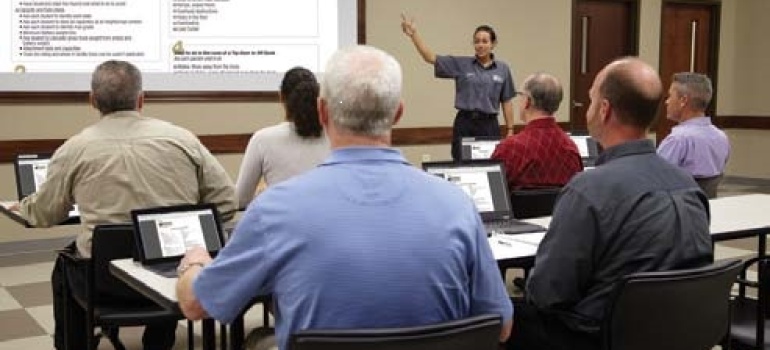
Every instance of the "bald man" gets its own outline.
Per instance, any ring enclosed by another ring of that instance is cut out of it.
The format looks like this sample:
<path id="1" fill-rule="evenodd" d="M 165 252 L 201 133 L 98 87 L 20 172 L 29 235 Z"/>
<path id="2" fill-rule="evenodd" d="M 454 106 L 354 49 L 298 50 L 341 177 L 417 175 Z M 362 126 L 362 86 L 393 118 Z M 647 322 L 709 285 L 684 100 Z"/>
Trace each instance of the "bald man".
<path id="1" fill-rule="evenodd" d="M 659 157 L 652 142 L 646 138 L 647 131 L 655 116 L 662 96 L 662 84 L 656 70 L 637 58 L 624 58 L 611 63 L 598 74 L 589 92 L 591 103 L 586 115 L 589 132 L 604 148 L 595 170 L 578 174 L 566 185 L 555 207 L 552 222 L 537 252 L 536 263 L 527 284 L 527 301 L 515 305 L 514 329 L 508 349 L 600 349 L 600 328 L 615 284 L 623 276 L 631 273 L 697 267 L 713 262 L 707 198 L 689 174 Z"/>

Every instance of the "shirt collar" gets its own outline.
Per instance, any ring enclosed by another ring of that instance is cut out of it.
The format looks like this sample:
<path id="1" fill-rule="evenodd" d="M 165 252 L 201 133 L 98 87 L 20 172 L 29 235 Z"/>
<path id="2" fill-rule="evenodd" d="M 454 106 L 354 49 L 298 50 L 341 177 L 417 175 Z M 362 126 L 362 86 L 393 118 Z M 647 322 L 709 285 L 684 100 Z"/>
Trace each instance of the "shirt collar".
<path id="1" fill-rule="evenodd" d="M 491 69 L 496 67 L 496 63 L 494 54 L 492 53 L 490 53 L 491 63 L 489 66 L 485 67 L 484 66 L 478 59 L 474 54 L 473 58 L 473 62 L 482 68 L 487 69 Z"/>
<path id="2" fill-rule="evenodd" d="M 639 140 L 635 140 L 626 142 L 604 150 L 597 160 L 597 165 L 603 164 L 615 159 L 627 156 L 649 153 L 655 153 L 655 147 L 652 141 L 648 139 L 643 139 Z"/>
<path id="3" fill-rule="evenodd" d="M 400 151 L 394 148 L 382 147 L 373 147 L 358 146 L 354 147 L 346 147 L 333 150 L 332 154 L 320 165 L 329 165 L 347 163 L 370 162 L 394 162 L 409 165 L 409 164 Z"/>
<path id="4" fill-rule="evenodd" d="M 707 126 L 712 124 L 711 119 L 711 118 L 705 116 L 701 116 L 699 117 L 695 117 L 680 123 L 678 124 L 680 125 Z"/>
<path id="5" fill-rule="evenodd" d="M 537 128 L 551 128 L 555 126 L 558 126 L 556 122 L 554 117 L 546 117 L 544 118 L 543 118 L 532 120 L 525 125 L 524 129 Z"/>

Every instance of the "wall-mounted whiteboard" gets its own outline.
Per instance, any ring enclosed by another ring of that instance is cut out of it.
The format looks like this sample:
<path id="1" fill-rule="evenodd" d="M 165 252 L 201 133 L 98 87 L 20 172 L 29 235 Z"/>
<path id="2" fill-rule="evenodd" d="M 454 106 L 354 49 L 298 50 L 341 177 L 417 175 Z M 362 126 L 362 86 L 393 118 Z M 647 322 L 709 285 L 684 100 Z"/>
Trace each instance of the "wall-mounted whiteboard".
<path id="1" fill-rule="evenodd" d="M 330 55 L 340 47 L 356 44 L 359 40 L 362 0 L 54 0 L 3 0 L 0 6 L 0 27 L 6 31 L 0 38 L 0 95 L 4 92 L 85 92 L 89 90 L 90 74 L 99 63 L 109 59 L 127 60 L 137 65 L 143 71 L 145 91 L 212 92 L 276 91 L 283 73 L 294 66 L 303 66 L 321 74 Z"/>

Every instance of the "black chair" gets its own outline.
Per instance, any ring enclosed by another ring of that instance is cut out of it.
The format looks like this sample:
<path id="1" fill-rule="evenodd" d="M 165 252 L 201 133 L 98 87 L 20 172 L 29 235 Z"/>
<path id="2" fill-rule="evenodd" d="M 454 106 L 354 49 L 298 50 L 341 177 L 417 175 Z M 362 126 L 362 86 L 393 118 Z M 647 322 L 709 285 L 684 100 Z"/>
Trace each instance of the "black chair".
<path id="1" fill-rule="evenodd" d="M 723 178 L 723 174 L 719 174 L 719 175 L 711 177 L 701 178 L 694 178 L 696 182 L 706 194 L 709 199 L 717 198 L 718 186 Z"/>
<path id="2" fill-rule="evenodd" d="M 514 217 L 518 219 L 525 219 L 552 215 L 555 203 L 562 187 L 555 187 L 553 188 L 527 189 L 515 190 L 511 191 L 511 204 Z"/>
<path id="3" fill-rule="evenodd" d="M 494 350 L 498 348 L 498 342 L 501 329 L 501 319 L 499 315 L 481 315 L 463 319 L 432 325 L 403 328 L 369 329 L 337 330 L 304 330 L 291 335 L 289 350 L 443 350 Z"/>
<path id="4" fill-rule="evenodd" d="M 770 330 L 770 310 L 768 306 L 768 299 L 769 293 L 767 284 L 769 280 L 767 269 L 770 262 L 767 257 L 756 257 L 746 261 L 745 265 L 738 278 L 739 291 L 733 302 L 733 314 L 730 335 L 733 347 L 737 349 L 761 349 L 770 347 L 767 335 Z M 756 280 L 747 278 L 747 271 L 753 266 L 757 266 L 758 274 Z M 756 296 L 750 296 L 747 292 L 747 287 L 756 291 Z"/>
<path id="5" fill-rule="evenodd" d="M 731 259 L 716 262 L 705 267 L 661 272 L 636 273 L 626 276 L 617 284 L 611 304 L 608 309 L 602 331 L 603 349 L 643 350 L 653 349 L 662 350 L 708 350 L 719 344 L 728 333 L 730 321 L 730 291 L 743 264 L 741 260 Z"/>
<path id="6" fill-rule="evenodd" d="M 130 258 L 134 255 L 135 244 L 133 238 L 133 229 L 131 225 L 97 225 L 93 231 L 92 244 L 92 259 L 87 259 L 66 251 L 59 251 L 60 256 L 67 260 L 69 266 L 86 268 L 86 288 L 85 295 L 70 294 L 66 300 L 74 299 L 77 305 L 67 305 L 67 307 L 81 307 L 85 312 L 87 350 L 96 349 L 102 337 L 107 337 L 116 350 L 126 349 L 117 336 L 117 328 L 128 326 L 141 326 L 157 322 L 177 321 L 184 318 L 179 310 L 171 310 L 165 309 L 149 300 L 145 302 L 132 302 L 128 303 L 124 300 L 118 301 L 100 296 L 100 291 L 112 291 L 127 290 L 131 288 L 113 276 L 108 269 L 111 260 Z M 188 322 L 188 348 L 193 349 L 192 322 Z M 94 331 L 98 327 L 101 331 L 94 336 Z M 71 334 L 68 329 L 67 334 Z"/>

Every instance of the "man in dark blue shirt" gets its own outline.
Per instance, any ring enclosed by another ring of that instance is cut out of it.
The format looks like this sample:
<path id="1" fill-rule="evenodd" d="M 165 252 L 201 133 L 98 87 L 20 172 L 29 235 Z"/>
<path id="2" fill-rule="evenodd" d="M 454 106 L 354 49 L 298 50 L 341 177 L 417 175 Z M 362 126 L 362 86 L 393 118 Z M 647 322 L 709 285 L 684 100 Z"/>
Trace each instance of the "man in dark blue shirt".
<path id="1" fill-rule="evenodd" d="M 670 164 L 657 155 L 653 143 L 647 139 L 647 131 L 655 116 L 662 96 L 662 84 L 656 71 L 646 63 L 634 58 L 626 58 L 611 63 L 598 74 L 589 92 L 591 103 L 586 116 L 589 132 L 605 149 L 594 170 L 578 174 L 566 185 L 556 205 L 550 227 L 538 250 L 535 265 L 527 284 L 527 302 L 515 305 L 514 329 L 508 348 L 514 349 L 600 349 L 600 326 L 615 284 L 622 276 L 636 272 L 659 271 L 700 266 L 714 261 L 709 230 L 708 200 L 689 174 Z"/>

